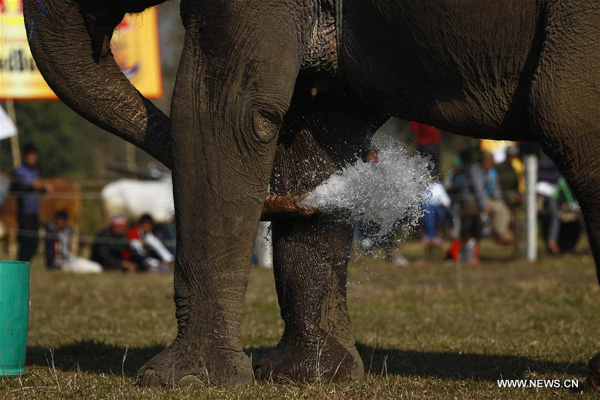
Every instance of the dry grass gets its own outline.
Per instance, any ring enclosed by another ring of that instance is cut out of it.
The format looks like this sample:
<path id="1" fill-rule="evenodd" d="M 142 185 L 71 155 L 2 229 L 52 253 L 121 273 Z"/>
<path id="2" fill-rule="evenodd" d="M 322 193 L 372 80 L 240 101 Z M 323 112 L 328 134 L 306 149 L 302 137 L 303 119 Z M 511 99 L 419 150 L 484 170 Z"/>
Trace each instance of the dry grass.
<path id="1" fill-rule="evenodd" d="M 172 276 L 107 274 L 96 276 L 80 276 L 47 272 L 38 261 L 32 270 L 32 298 L 27 377 L 0 381 L 0 399 L 107 399 L 138 398 L 161 399 L 216 398 L 334 398 L 475 398 L 522 398 L 583 397 L 576 392 L 565 389 L 498 389 L 496 380 L 502 378 L 563 379 L 585 379 L 587 361 L 600 347 L 600 293 L 591 256 L 584 251 L 577 255 L 545 259 L 535 265 L 520 261 L 494 261 L 478 267 L 448 266 L 440 262 L 403 268 L 364 257 L 353 263 L 350 276 L 349 306 L 353 327 L 365 365 L 370 373 L 364 381 L 345 384 L 283 385 L 259 383 L 244 388 L 228 389 L 210 387 L 193 390 L 151 390 L 134 387 L 136 370 L 170 341 L 175 334 L 174 307 L 172 300 Z M 282 329 L 271 270 L 253 270 L 244 313 L 243 344 L 255 361 L 277 343 Z M 420 251 L 416 245 L 407 245 L 403 251 L 414 257 Z M 500 257 L 506 251 L 491 247 L 485 252 Z"/>

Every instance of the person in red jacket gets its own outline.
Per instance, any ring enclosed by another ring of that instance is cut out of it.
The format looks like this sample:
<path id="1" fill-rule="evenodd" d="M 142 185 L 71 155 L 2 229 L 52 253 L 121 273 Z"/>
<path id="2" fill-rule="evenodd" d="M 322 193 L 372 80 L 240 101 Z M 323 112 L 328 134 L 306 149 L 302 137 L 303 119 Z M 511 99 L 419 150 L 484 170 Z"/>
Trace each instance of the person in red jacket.
<path id="1" fill-rule="evenodd" d="M 130 246 L 123 251 L 123 259 L 134 262 L 138 266 L 137 270 L 152 272 L 168 272 L 174 264 L 174 256 L 154 234 L 154 221 L 150 215 L 146 214 L 140 218 L 139 223 L 129 230 L 126 236 Z"/>
<path id="2" fill-rule="evenodd" d="M 441 159 L 441 152 L 440 147 L 442 138 L 440 129 L 427 125 L 414 122 L 410 122 L 409 130 L 416 135 L 416 150 L 420 152 L 421 154 L 429 157 L 433 164 L 433 169 L 439 176 Z"/>

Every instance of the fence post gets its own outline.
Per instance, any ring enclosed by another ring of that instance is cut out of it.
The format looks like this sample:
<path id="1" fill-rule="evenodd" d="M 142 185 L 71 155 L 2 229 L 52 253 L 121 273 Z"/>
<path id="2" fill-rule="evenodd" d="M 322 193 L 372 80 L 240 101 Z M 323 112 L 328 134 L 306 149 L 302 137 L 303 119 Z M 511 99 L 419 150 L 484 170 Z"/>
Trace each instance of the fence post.
<path id="1" fill-rule="evenodd" d="M 13 163 L 13 167 L 16 168 L 21 165 L 21 156 L 19 140 L 18 134 L 11 136 L 11 151 Z M 16 126 L 17 124 L 17 120 L 16 113 L 14 105 L 14 101 L 11 99 L 6 101 L 6 110 L 8 115 Z"/>
<path id="2" fill-rule="evenodd" d="M 528 261 L 533 262 L 537 261 L 537 214 L 536 193 L 536 189 L 538 166 L 538 159 L 536 155 L 532 154 L 529 154 L 524 157 L 525 165 L 526 182 L 525 205 L 526 218 L 525 219 L 526 245 L 526 257 Z"/>

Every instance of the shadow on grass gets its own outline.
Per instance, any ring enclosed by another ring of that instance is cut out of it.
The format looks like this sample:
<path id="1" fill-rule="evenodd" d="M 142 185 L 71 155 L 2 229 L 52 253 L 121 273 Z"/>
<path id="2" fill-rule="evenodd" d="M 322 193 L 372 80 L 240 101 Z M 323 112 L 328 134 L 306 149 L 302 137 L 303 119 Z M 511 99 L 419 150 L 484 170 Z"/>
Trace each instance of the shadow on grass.
<path id="1" fill-rule="evenodd" d="M 522 356 L 502 355 L 489 355 L 447 352 L 407 351 L 395 349 L 381 349 L 358 343 L 357 347 L 365 365 L 365 369 L 375 375 L 386 374 L 413 377 L 431 377 L 441 379 L 488 381 L 494 382 L 498 379 L 517 379 L 538 374 L 551 375 L 569 374 L 584 378 L 587 373 L 586 363 L 581 362 L 575 363 L 538 360 Z M 121 376 L 134 377 L 142 365 L 165 348 L 161 345 L 128 348 L 92 341 L 80 341 L 55 348 L 52 355 L 49 349 L 36 346 L 29 347 L 27 353 L 27 365 L 50 367 L 53 359 L 56 369 L 64 371 L 78 371 L 111 374 Z M 270 352 L 271 347 L 247 348 L 246 353 L 250 355 L 254 364 Z M 127 355 L 123 365 L 123 359 L 127 349 Z"/>
<path id="2" fill-rule="evenodd" d="M 428 377 L 442 379 L 486 381 L 495 382 L 499 379 L 518 379 L 543 374 L 552 376 L 566 374 L 583 378 L 587 377 L 587 364 L 583 362 L 573 363 L 538 360 L 522 356 L 504 355 L 491 355 L 449 352 L 434 352 L 376 348 L 357 342 L 357 347 L 365 367 L 365 372 L 369 372 L 374 375 L 397 375 L 409 377 Z M 254 364 L 270 352 L 271 348 L 265 348 L 245 349 L 246 353 L 252 354 Z"/>
<path id="3" fill-rule="evenodd" d="M 375 375 L 385 374 L 385 369 L 389 375 L 400 375 L 410 377 L 430 377 L 444 379 L 487 381 L 495 382 L 499 379 L 518 379 L 543 374 L 551 376 L 565 374 L 578 376 L 584 378 L 587 374 L 587 364 L 583 362 L 571 363 L 532 359 L 524 356 L 504 355 L 492 355 L 450 352 L 406 351 L 395 349 L 380 349 L 358 343 L 357 347 L 365 365 L 365 369 Z"/>
<path id="4" fill-rule="evenodd" d="M 128 348 L 95 341 L 79 341 L 58 347 L 52 349 L 36 346 L 27 347 L 27 354 L 26 365 L 51 367 L 53 362 L 56 369 L 63 371 L 76 371 L 111 374 L 119 376 L 135 377 L 140 367 L 164 349 L 166 346 L 158 345 L 143 347 L 134 347 Z M 125 353 L 126 357 L 124 362 Z"/>

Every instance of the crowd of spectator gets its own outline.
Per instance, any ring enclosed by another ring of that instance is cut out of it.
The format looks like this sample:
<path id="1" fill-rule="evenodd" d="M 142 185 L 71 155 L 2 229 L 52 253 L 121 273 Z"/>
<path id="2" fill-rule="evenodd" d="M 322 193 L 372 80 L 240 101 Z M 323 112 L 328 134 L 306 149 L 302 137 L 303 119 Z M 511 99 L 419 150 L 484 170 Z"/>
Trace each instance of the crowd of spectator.
<path id="1" fill-rule="evenodd" d="M 539 160 L 538 181 L 535 188 L 538 198 L 538 208 L 544 218 L 544 240 L 548 254 L 555 255 L 560 253 L 559 238 L 561 226 L 561 205 L 573 206 L 575 200 L 552 160 L 536 144 L 528 143 L 507 145 L 493 153 L 484 147 L 485 141 L 477 147 L 471 146 L 462 150 L 453 161 L 451 167 L 444 170 L 442 180 L 442 157 L 441 147 L 444 134 L 437 128 L 412 122 L 408 128 L 414 135 L 415 151 L 430 162 L 431 181 L 423 196 L 426 201 L 421 206 L 423 214 L 419 232 L 424 249 L 441 249 L 447 259 L 476 264 L 480 262 L 480 243 L 483 238 L 489 237 L 503 247 L 515 244 L 515 234 L 522 228 L 515 220 L 519 210 L 524 206 L 525 180 L 523 154 L 536 154 Z M 408 265 L 409 261 L 398 252 L 402 252 L 392 234 L 382 238 L 369 236 L 369 225 L 357 227 L 356 235 L 360 248 L 364 251 L 370 251 L 375 247 L 380 247 L 384 257 L 398 265 Z M 379 162 L 375 150 L 371 150 L 364 161 Z M 392 252 L 393 248 L 400 251 Z"/>
<path id="2" fill-rule="evenodd" d="M 127 218 L 121 215 L 112 216 L 109 226 L 101 230 L 96 236 L 93 242 L 91 252 L 91 259 L 75 256 L 72 251 L 73 245 L 73 229 L 67 222 L 67 214 L 63 211 L 56 213 L 55 220 L 46 226 L 46 264 L 48 268 L 80 273 L 98 273 L 104 271 L 149 272 L 167 273 L 171 271 L 174 265 L 174 250 L 169 250 L 174 244 L 174 237 L 164 235 L 162 240 L 158 237 L 163 234 L 156 232 L 164 232 L 164 227 L 156 227 L 151 216 L 146 214 L 141 217 L 137 223 L 130 227 Z"/>
<path id="3" fill-rule="evenodd" d="M 130 225 L 126 217 L 118 215 L 112 217 L 109 226 L 101 230 L 94 239 L 90 259 L 78 256 L 73 250 L 75 246 L 75 229 L 68 223 L 69 216 L 67 211 L 62 210 L 55 213 L 53 220 L 45 226 L 45 260 L 48 269 L 84 273 L 97 273 L 108 270 L 151 272 L 170 272 L 174 265 L 175 240 L 173 227 L 168 224 L 156 226 L 152 217 L 147 214 L 142 216 L 137 223 Z M 43 194 L 52 192 L 54 188 L 40 178 L 40 172 L 38 168 L 39 152 L 35 146 L 29 144 L 24 147 L 22 164 L 13 171 L 10 190 L 17 195 L 18 247 L 18 261 L 31 261 L 39 246 L 39 229 L 40 198 Z"/>
<path id="4" fill-rule="evenodd" d="M 454 161 L 451 169 L 446 171 L 442 180 L 441 157 L 442 132 L 434 127 L 411 122 L 410 129 L 415 135 L 415 150 L 431 162 L 431 180 L 423 197 L 426 201 L 421 206 L 423 217 L 421 227 L 422 243 L 425 248 L 443 249 L 448 259 L 472 263 L 479 263 L 479 245 L 483 237 L 492 237 L 499 245 L 509 245 L 515 241 L 515 210 L 522 205 L 525 188 L 523 162 L 521 158 L 521 148 L 532 153 L 531 144 L 508 146 L 500 160 L 496 160 L 493 154 L 479 148 L 465 148 Z M 124 215 L 113 216 L 109 224 L 94 237 L 90 259 L 79 257 L 73 250 L 75 236 L 66 211 L 59 211 L 52 222 L 45 226 L 45 247 L 47 268 L 86 273 L 95 273 L 103 271 L 121 271 L 170 272 L 174 266 L 175 234 L 172 224 L 157 226 L 147 213 L 132 225 Z M 23 154 L 23 163 L 13 173 L 11 190 L 18 193 L 18 260 L 30 261 L 38 247 L 40 196 L 54 190 L 52 186 L 41 180 L 38 167 L 39 151 L 32 145 L 26 145 Z M 533 149 L 539 156 L 538 182 L 536 186 L 539 202 L 547 214 L 544 240 L 549 254 L 560 253 L 559 238 L 561 223 L 561 204 L 572 205 L 576 202 L 552 160 L 539 149 Z M 365 225 L 357 229 L 361 249 L 369 250 L 376 245 L 384 250 L 385 257 L 400 265 L 408 265 L 408 260 L 400 254 L 393 255 L 392 251 L 397 244 L 392 234 L 375 239 L 369 237 L 369 231 L 378 231 L 377 227 Z M 380 154 L 372 148 L 364 157 L 365 162 L 378 163 Z"/>
<path id="5" fill-rule="evenodd" d="M 440 157 L 430 158 L 434 165 L 432 169 L 432 181 L 425 196 L 428 200 L 423 206 L 422 241 L 424 246 L 448 247 L 447 255 L 449 259 L 478 264 L 480 251 L 479 245 L 483 237 L 492 237 L 499 245 L 509 245 L 515 242 L 515 233 L 520 227 L 514 221 L 518 208 L 522 206 L 525 189 L 523 154 L 536 154 L 539 160 L 538 181 L 535 188 L 540 204 L 539 209 L 546 215 L 547 227 L 544 239 L 549 254 L 556 255 L 561 251 L 558 242 L 561 224 L 560 216 L 561 204 L 572 206 L 575 202 L 566 182 L 561 176 L 554 162 L 536 145 L 529 143 L 523 145 L 513 144 L 493 154 L 481 148 L 468 148 L 460 152 L 454 163 L 453 168 L 447 172 L 443 184 L 439 179 Z M 418 137 L 425 129 L 416 124 L 411 124 L 411 129 Z"/>

